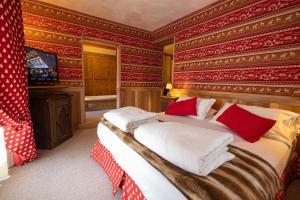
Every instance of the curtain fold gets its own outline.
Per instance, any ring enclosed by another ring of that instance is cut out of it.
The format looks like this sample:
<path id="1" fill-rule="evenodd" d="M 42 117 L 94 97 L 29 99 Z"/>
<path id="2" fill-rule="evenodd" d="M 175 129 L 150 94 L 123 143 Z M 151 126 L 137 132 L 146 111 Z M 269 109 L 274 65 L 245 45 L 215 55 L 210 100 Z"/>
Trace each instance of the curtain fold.
<path id="1" fill-rule="evenodd" d="M 24 38 L 21 5 L 20 0 L 4 0 L 0 2 L 0 127 L 3 127 L 4 131 L 4 136 L 7 150 L 13 152 L 15 164 L 20 165 L 24 164 L 35 159 L 37 155 L 34 139 L 30 114 L 28 106 L 28 96 L 27 73 L 25 62 Z"/>

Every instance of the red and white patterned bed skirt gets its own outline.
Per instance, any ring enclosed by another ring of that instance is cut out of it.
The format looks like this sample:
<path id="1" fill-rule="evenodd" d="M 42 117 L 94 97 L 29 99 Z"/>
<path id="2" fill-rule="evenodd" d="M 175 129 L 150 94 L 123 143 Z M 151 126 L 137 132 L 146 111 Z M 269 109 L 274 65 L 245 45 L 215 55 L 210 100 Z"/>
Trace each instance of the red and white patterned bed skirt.
<path id="1" fill-rule="evenodd" d="M 126 172 L 118 165 L 113 156 L 110 152 L 105 146 L 101 144 L 100 140 L 98 139 L 93 147 L 90 155 L 108 175 L 112 183 L 113 189 L 113 194 L 114 196 L 120 187 L 122 188 L 122 200 L 143 200 L 145 199 L 142 193 L 136 184 Z"/>
<path id="2" fill-rule="evenodd" d="M 93 147 L 90 155 L 108 175 L 112 183 L 113 189 L 113 195 L 115 195 L 118 189 L 122 187 L 122 200 L 141 200 L 145 199 L 145 198 L 140 189 L 127 173 L 118 165 L 113 156 L 110 152 L 105 146 L 101 144 L 100 140 L 98 139 Z M 281 177 L 284 185 L 284 190 L 278 193 L 274 200 L 283 200 L 287 186 L 296 178 L 300 176 L 300 157 L 299 159 L 296 153 L 295 153 L 287 166 L 284 171 Z"/>

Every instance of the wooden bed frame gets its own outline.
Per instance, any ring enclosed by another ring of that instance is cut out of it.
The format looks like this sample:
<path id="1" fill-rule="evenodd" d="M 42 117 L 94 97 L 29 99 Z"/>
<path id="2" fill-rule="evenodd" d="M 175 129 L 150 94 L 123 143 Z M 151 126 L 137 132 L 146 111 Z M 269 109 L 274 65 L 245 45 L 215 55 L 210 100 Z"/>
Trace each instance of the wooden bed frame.
<path id="1" fill-rule="evenodd" d="M 241 104 L 273 108 L 278 108 L 300 113 L 300 97 L 284 96 L 272 96 L 268 95 L 250 94 L 236 93 L 224 92 L 206 91 L 194 90 L 176 89 L 172 89 L 172 95 L 180 97 L 181 96 L 194 96 L 206 98 L 215 98 L 216 102 L 213 107 L 215 109 L 219 109 L 227 102 L 237 103 Z"/>

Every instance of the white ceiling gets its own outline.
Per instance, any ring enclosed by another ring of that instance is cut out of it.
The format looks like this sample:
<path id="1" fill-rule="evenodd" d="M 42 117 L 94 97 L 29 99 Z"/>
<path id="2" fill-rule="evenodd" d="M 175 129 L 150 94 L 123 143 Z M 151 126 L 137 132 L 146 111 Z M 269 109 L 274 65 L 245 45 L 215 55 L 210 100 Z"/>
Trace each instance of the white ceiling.
<path id="1" fill-rule="evenodd" d="M 152 31 L 158 28 L 201 8 L 202 8 L 216 1 L 217 0 L 41 0 L 41 1 L 49 3 L 84 13 L 117 22 L 150 31 Z"/>

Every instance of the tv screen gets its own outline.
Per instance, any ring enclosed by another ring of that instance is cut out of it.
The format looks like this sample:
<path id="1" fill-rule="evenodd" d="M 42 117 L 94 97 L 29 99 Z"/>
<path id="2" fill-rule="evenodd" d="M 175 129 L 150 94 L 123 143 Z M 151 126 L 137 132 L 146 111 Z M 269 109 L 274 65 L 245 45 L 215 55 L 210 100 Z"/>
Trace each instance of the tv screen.
<path id="1" fill-rule="evenodd" d="M 25 47 L 26 55 L 26 62 L 28 70 L 28 79 L 30 84 L 46 82 L 57 82 L 58 80 L 58 69 L 57 58 L 56 54 L 51 53 L 36 49 L 29 47 Z"/>

